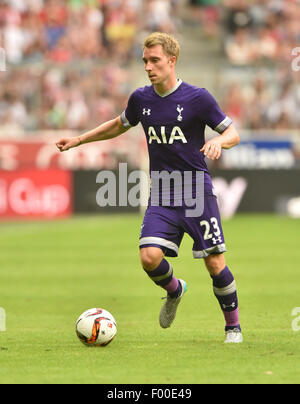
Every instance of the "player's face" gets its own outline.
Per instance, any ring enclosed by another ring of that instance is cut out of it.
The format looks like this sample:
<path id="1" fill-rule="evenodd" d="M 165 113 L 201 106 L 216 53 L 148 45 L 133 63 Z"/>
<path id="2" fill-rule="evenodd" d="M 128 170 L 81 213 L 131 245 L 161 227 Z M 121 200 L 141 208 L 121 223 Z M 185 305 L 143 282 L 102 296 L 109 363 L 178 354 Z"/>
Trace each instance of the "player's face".
<path id="1" fill-rule="evenodd" d="M 149 48 L 144 48 L 143 59 L 145 65 L 145 69 L 152 84 L 155 85 L 159 85 L 167 81 L 171 75 L 174 71 L 175 66 L 176 62 L 176 56 L 169 56 L 165 54 L 161 45 L 156 45 Z"/>

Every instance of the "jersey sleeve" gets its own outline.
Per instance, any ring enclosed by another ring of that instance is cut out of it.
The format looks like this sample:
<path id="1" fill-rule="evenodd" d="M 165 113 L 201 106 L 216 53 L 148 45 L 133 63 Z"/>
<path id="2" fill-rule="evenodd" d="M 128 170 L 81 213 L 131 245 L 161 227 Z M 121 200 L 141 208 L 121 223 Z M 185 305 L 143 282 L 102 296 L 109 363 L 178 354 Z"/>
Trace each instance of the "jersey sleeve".
<path id="1" fill-rule="evenodd" d="M 137 105 L 138 105 L 137 100 L 137 95 L 135 91 L 129 98 L 127 107 L 123 113 L 121 115 L 121 119 L 124 127 L 127 128 L 133 127 L 139 124 L 140 118 L 139 120 Z"/>
<path id="2" fill-rule="evenodd" d="M 201 101 L 201 116 L 203 121 L 207 125 L 212 129 L 220 134 L 221 134 L 232 124 L 232 120 L 227 116 L 223 112 L 215 99 L 207 90 L 203 89 L 204 93 L 203 92 L 203 97 Z"/>

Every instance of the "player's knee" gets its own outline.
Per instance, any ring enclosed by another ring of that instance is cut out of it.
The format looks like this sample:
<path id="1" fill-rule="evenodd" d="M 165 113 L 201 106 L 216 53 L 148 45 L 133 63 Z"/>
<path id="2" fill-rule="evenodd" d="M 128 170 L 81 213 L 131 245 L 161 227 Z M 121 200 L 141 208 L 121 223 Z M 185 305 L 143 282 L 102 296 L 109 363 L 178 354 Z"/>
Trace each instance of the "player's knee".
<path id="1" fill-rule="evenodd" d="M 212 254 L 205 258 L 205 262 L 207 270 L 208 270 L 211 275 L 216 276 L 225 268 L 226 264 L 225 258 L 223 254 Z"/>
<path id="2" fill-rule="evenodd" d="M 143 248 L 140 250 L 140 254 L 141 262 L 143 267 L 146 271 L 150 271 L 154 270 L 158 267 L 162 260 L 164 256 L 164 254 L 160 248 L 154 247 L 145 247 L 147 248 Z"/>

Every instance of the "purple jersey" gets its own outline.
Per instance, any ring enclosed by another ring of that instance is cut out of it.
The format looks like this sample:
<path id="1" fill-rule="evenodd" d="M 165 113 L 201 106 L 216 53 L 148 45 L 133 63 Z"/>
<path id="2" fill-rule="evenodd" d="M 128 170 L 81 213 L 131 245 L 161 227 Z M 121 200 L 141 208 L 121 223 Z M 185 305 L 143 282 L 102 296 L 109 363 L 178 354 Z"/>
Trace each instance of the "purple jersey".
<path id="1" fill-rule="evenodd" d="M 128 105 L 122 116 L 122 122 L 125 127 L 132 127 L 141 122 L 147 138 L 150 163 L 150 172 L 165 170 L 169 172 L 176 170 L 181 172 L 188 171 L 201 171 L 208 172 L 204 156 L 199 150 L 205 145 L 205 129 L 206 125 L 221 134 L 232 122 L 221 110 L 213 96 L 206 89 L 193 86 L 179 80 L 174 88 L 162 96 L 157 93 L 152 85 L 137 89 L 129 98 Z"/>
<path id="2" fill-rule="evenodd" d="M 152 86 L 146 86 L 135 91 L 130 97 L 127 108 L 121 116 L 124 127 L 128 128 L 141 122 L 147 138 L 150 163 L 150 176 L 153 181 L 154 172 L 164 172 L 173 173 L 177 170 L 184 179 L 187 172 L 195 174 L 196 179 L 198 173 L 204 173 L 204 203 L 199 212 L 188 216 L 184 205 L 175 205 L 176 196 L 176 186 L 169 190 L 174 199 L 170 205 L 162 203 L 154 204 L 151 197 L 144 220 L 140 237 L 140 248 L 154 246 L 162 248 L 166 256 L 177 256 L 179 247 L 184 233 L 188 233 L 194 240 L 193 252 L 195 258 L 202 258 L 214 253 L 221 253 L 226 251 L 220 217 L 216 198 L 213 192 L 212 185 L 203 153 L 199 152 L 205 143 L 205 129 L 206 125 L 221 134 L 232 122 L 221 110 L 214 98 L 207 90 L 190 85 L 179 80 L 176 86 L 163 96 L 158 94 Z M 195 198 L 194 192 L 198 184 L 191 178 L 193 197 L 197 204 L 199 198 Z M 166 192 L 163 187 L 159 191 L 160 198 Z M 153 193 L 153 188 L 151 183 L 151 196 Z M 183 193 L 181 188 L 178 193 Z M 189 201 L 184 198 L 185 203 Z"/>

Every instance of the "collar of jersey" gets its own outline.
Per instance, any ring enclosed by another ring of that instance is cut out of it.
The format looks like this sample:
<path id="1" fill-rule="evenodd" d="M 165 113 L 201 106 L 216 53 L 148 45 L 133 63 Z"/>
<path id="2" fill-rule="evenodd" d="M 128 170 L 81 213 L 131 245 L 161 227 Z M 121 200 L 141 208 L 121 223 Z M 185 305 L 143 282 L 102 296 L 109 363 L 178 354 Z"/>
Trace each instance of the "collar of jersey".
<path id="1" fill-rule="evenodd" d="M 178 79 L 177 84 L 171 89 L 165 93 L 163 94 L 158 93 L 155 89 L 154 87 L 153 87 L 156 94 L 161 97 L 163 98 L 168 96 L 169 95 L 173 93 L 179 88 L 182 83 L 182 80 L 180 79 Z"/>

